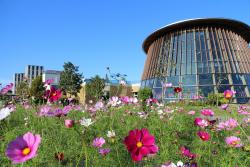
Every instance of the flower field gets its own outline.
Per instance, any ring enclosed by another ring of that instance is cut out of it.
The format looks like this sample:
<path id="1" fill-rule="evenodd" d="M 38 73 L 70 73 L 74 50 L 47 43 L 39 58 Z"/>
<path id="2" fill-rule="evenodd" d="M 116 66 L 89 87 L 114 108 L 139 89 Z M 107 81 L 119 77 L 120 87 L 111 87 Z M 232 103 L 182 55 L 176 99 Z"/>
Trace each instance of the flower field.
<path id="1" fill-rule="evenodd" d="M 64 107 L 57 104 L 38 106 L 32 106 L 27 104 L 12 106 L 1 110 L 0 133 L 0 162 L 1 166 L 21 165 L 26 166 L 117 166 L 123 167 L 132 166 L 173 166 L 177 165 L 184 166 L 240 166 L 244 167 L 249 166 L 250 162 L 249 151 L 249 134 L 250 130 L 249 125 L 249 108 L 246 106 L 229 105 L 226 109 L 204 106 L 192 106 L 179 103 L 169 104 L 163 105 L 158 103 L 152 104 L 146 112 L 141 110 L 138 103 L 117 98 L 112 98 L 107 104 L 101 101 L 87 106 L 82 106 L 70 104 Z M 9 112 L 5 118 L 2 114 Z"/>

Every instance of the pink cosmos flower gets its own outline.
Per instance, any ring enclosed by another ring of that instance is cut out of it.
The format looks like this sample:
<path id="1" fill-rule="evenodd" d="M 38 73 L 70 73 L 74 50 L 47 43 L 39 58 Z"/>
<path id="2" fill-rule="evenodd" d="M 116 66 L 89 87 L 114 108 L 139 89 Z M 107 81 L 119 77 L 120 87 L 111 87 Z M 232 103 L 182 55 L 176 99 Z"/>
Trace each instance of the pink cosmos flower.
<path id="1" fill-rule="evenodd" d="M 189 152 L 191 151 L 184 146 L 183 146 L 179 149 L 181 150 L 181 154 L 184 156 L 190 158 L 188 159 L 193 159 L 197 157 L 196 154 Z"/>
<path id="2" fill-rule="evenodd" d="M 34 135 L 30 132 L 28 132 L 22 136 L 17 137 L 15 140 L 9 143 L 7 148 L 6 153 L 7 157 L 15 164 L 18 163 L 22 163 L 36 156 L 36 153 L 38 148 L 41 141 L 41 139 L 40 135 Z"/>
<path id="3" fill-rule="evenodd" d="M 111 149 L 107 148 L 102 149 L 101 147 L 99 150 L 99 154 L 100 154 L 104 156 L 106 156 L 109 152 L 110 154 Z"/>
<path id="4" fill-rule="evenodd" d="M 234 147 L 241 147 L 244 145 L 241 143 L 241 139 L 237 137 L 233 136 L 229 136 L 231 137 L 226 137 L 225 141 L 229 146 Z"/>
<path id="5" fill-rule="evenodd" d="M 105 139 L 101 137 L 100 138 L 96 138 L 94 139 L 92 144 L 94 147 L 101 148 L 104 143 L 105 143 Z"/>
<path id="6" fill-rule="evenodd" d="M 190 115 L 194 115 L 196 112 L 192 110 L 187 113 Z"/>
<path id="7" fill-rule="evenodd" d="M 238 124 L 237 120 L 236 120 L 232 118 L 230 118 L 230 119 L 224 122 L 221 122 L 216 126 L 218 131 L 226 129 L 224 130 L 231 130 L 237 127 L 238 125 Z"/>
<path id="8" fill-rule="evenodd" d="M 102 110 L 100 109 L 104 108 L 104 103 L 101 101 L 100 101 L 96 103 L 94 107 L 96 110 Z"/>
<path id="9" fill-rule="evenodd" d="M 158 151 L 158 147 L 155 143 L 155 139 L 154 136 L 151 135 L 147 129 L 142 129 L 140 130 L 136 129 L 130 131 L 128 136 L 126 136 L 124 140 L 124 144 L 126 145 L 127 149 L 130 153 L 133 160 L 136 161 L 141 161 L 143 157 L 144 157 L 150 154 L 156 154 Z"/>
<path id="10" fill-rule="evenodd" d="M 172 83 L 163 83 L 163 87 L 166 88 L 172 87 Z"/>
<path id="11" fill-rule="evenodd" d="M 210 109 L 202 109 L 201 112 L 202 115 L 207 116 L 213 116 L 214 114 L 214 112 Z"/>
<path id="12" fill-rule="evenodd" d="M 7 91 L 9 91 L 13 88 L 14 84 L 12 83 L 9 84 L 5 86 L 5 87 L 1 89 L 0 94 L 5 94 L 9 92 Z"/>
<path id="13" fill-rule="evenodd" d="M 129 99 L 130 103 L 134 104 L 138 103 L 138 99 L 136 97 L 132 97 Z"/>
<path id="14" fill-rule="evenodd" d="M 200 131 L 196 134 L 204 141 L 208 141 L 210 138 L 210 137 L 209 133 L 208 133 L 204 131 Z"/>
<path id="15" fill-rule="evenodd" d="M 221 109 L 226 110 L 227 109 L 229 105 L 228 104 L 224 104 L 220 106 Z"/>
<path id="16" fill-rule="evenodd" d="M 69 128 L 73 127 L 74 123 L 74 120 L 66 119 L 65 121 L 65 125 L 68 129 Z"/>
<path id="17" fill-rule="evenodd" d="M 224 96 L 225 98 L 230 100 L 233 96 L 235 93 L 236 95 L 236 92 L 231 90 L 225 90 L 224 92 Z"/>
<path id="18" fill-rule="evenodd" d="M 127 96 L 123 96 L 122 98 L 121 96 L 121 100 L 124 104 L 128 104 L 130 102 L 130 98 Z"/>
<path id="19" fill-rule="evenodd" d="M 207 120 L 197 117 L 199 118 L 195 118 L 194 123 L 195 125 L 203 128 L 209 126 L 209 122 Z"/>
<path id="20" fill-rule="evenodd" d="M 245 106 L 241 106 L 243 105 L 239 106 L 238 110 L 236 111 L 240 114 L 245 115 L 250 115 L 250 112 L 249 112 L 247 107 Z"/>

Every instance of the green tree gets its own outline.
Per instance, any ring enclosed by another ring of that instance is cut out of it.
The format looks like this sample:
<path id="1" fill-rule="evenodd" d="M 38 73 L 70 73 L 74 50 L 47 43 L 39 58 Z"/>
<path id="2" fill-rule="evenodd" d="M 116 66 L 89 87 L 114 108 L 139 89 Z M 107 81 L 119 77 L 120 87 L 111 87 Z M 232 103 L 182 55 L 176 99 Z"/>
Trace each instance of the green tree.
<path id="1" fill-rule="evenodd" d="M 39 101 L 43 99 L 43 97 L 45 89 L 42 81 L 42 77 L 40 76 L 39 76 L 34 79 L 33 80 L 31 84 L 30 91 L 30 95 L 35 98 L 36 101 Z"/>
<path id="2" fill-rule="evenodd" d="M 149 88 L 143 88 L 139 90 L 138 95 L 139 100 L 140 98 L 142 108 L 144 112 L 145 111 L 149 109 L 147 107 L 146 104 L 146 99 L 153 97 L 152 96 L 152 90 Z"/>
<path id="3" fill-rule="evenodd" d="M 27 82 L 23 81 L 19 83 L 16 88 L 16 94 L 18 95 L 23 99 L 27 98 L 29 95 L 29 86 Z"/>
<path id="4" fill-rule="evenodd" d="M 70 62 L 65 62 L 63 66 L 64 70 L 61 72 L 60 79 L 59 87 L 63 90 L 64 93 L 67 93 L 71 95 L 77 96 L 77 93 L 80 91 L 82 82 L 83 74 L 78 72 L 80 67 L 76 66 Z"/>
<path id="5" fill-rule="evenodd" d="M 86 95 L 89 100 L 93 100 L 97 101 L 102 97 L 104 92 L 103 91 L 103 90 L 105 86 L 105 80 L 101 78 L 97 75 L 94 77 L 92 77 L 86 85 Z"/>

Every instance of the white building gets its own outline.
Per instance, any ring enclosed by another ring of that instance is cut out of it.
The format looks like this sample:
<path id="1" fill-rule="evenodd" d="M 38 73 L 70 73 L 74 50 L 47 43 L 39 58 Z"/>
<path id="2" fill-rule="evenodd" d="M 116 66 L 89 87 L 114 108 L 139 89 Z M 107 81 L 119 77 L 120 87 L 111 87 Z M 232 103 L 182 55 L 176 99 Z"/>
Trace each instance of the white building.
<path id="1" fill-rule="evenodd" d="M 42 77 L 43 82 L 44 82 L 49 79 L 52 79 L 53 81 L 54 82 L 50 85 L 55 85 L 55 86 L 59 85 L 60 77 L 60 75 L 61 71 L 51 70 L 47 70 L 43 72 Z"/>
<path id="2" fill-rule="evenodd" d="M 13 92 L 15 95 L 16 89 L 16 88 L 20 82 L 22 82 L 24 79 L 24 73 L 15 73 L 13 77 L 14 84 L 13 88 Z"/>
<path id="3" fill-rule="evenodd" d="M 33 79 L 37 77 L 42 75 L 44 68 L 43 66 L 32 65 L 28 65 L 25 69 L 25 77 L 28 81 L 29 85 L 31 85 Z"/>

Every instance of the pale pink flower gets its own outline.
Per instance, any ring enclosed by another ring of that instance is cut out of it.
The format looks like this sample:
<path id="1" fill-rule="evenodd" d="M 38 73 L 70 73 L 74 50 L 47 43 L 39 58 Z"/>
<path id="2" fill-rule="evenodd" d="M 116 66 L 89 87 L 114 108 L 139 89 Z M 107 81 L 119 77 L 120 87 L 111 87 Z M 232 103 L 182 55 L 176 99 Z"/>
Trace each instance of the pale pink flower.
<path id="1" fill-rule="evenodd" d="M 66 119 L 65 121 L 65 125 L 68 129 L 69 128 L 73 127 L 74 123 L 74 120 Z"/>
<path id="2" fill-rule="evenodd" d="M 96 138 L 94 139 L 92 144 L 94 147 L 101 148 L 104 143 L 105 143 L 105 139 L 101 137 L 100 138 Z"/>
<path id="3" fill-rule="evenodd" d="M 229 146 L 234 147 L 241 147 L 244 145 L 241 143 L 241 139 L 237 137 L 233 136 L 229 136 L 231 137 L 226 137 L 225 141 Z"/>
<path id="4" fill-rule="evenodd" d="M 187 113 L 190 115 L 194 115 L 196 112 L 192 110 Z"/>

